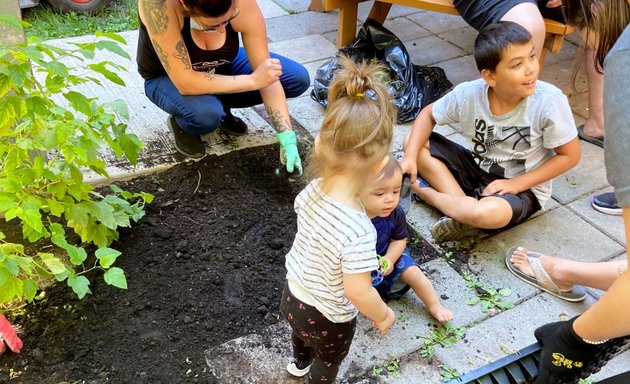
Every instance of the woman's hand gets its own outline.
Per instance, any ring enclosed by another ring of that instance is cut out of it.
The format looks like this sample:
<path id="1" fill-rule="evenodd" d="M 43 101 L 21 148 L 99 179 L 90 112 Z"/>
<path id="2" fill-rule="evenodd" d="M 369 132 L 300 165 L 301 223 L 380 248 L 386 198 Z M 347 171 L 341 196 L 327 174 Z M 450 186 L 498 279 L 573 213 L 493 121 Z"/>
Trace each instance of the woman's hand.
<path id="1" fill-rule="evenodd" d="M 282 68 L 281 64 L 279 60 L 274 58 L 270 58 L 263 61 L 262 63 L 258 65 L 253 74 L 254 82 L 256 86 L 256 89 L 264 88 L 279 80 L 279 78 L 282 74 Z"/>

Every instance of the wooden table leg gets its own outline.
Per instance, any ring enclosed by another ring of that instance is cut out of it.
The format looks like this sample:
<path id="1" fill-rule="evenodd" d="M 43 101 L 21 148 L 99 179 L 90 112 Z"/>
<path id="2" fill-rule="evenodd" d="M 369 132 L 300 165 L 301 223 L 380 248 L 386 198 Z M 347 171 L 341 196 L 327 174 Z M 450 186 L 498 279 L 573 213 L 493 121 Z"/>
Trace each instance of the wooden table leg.
<path id="1" fill-rule="evenodd" d="M 375 1 L 370 11 L 369 18 L 371 18 L 378 22 L 382 26 L 393 4 L 385 2 Z"/>
<path id="2" fill-rule="evenodd" d="M 349 44 L 353 41 L 356 36 L 356 29 L 358 13 L 358 3 L 354 3 L 356 4 L 350 6 L 339 9 L 337 42 L 336 43 L 337 47 L 340 48 Z"/>

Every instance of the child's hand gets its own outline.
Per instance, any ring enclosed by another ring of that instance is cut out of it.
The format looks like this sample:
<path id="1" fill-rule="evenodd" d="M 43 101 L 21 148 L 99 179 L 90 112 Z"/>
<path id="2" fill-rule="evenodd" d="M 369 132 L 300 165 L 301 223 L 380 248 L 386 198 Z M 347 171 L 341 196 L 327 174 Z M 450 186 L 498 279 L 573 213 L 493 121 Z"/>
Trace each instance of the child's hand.
<path id="1" fill-rule="evenodd" d="M 379 259 L 379 263 L 381 270 L 382 268 L 383 275 L 387 276 L 388 275 L 393 271 L 395 263 L 390 260 L 385 258 L 386 257 L 383 257 Z"/>
<path id="2" fill-rule="evenodd" d="M 391 308 L 387 307 L 387 314 L 386 318 L 382 321 L 381 322 L 377 322 L 373 321 L 373 326 L 374 328 L 378 328 L 379 331 L 381 336 L 384 336 L 391 327 L 395 322 L 396 318 L 395 314 Z"/>
<path id="3" fill-rule="evenodd" d="M 483 196 L 491 196 L 495 194 L 503 195 L 506 194 L 517 194 L 523 191 L 523 190 L 514 179 L 499 179 L 492 182 L 485 188 L 483 192 Z"/>
<path id="4" fill-rule="evenodd" d="M 409 175 L 410 183 L 413 184 L 416 182 L 417 174 L 417 165 L 415 161 L 410 160 L 406 157 L 401 160 L 400 164 L 401 168 L 403 174 L 405 174 Z"/>

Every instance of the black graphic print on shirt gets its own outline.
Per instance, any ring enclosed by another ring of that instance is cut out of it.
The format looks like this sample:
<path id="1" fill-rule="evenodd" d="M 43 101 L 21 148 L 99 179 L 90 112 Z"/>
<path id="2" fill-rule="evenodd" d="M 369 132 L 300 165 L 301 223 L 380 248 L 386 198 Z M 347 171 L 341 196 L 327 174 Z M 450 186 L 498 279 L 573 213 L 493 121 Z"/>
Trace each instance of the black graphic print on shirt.
<path id="1" fill-rule="evenodd" d="M 483 119 L 475 119 L 475 133 L 472 139 L 473 144 L 472 149 L 472 153 L 475 160 L 480 167 L 497 176 L 504 177 L 525 172 L 525 159 L 526 153 L 531 147 L 531 126 L 500 126 L 490 125 Z M 510 168 L 510 173 L 506 172 L 506 166 Z"/>

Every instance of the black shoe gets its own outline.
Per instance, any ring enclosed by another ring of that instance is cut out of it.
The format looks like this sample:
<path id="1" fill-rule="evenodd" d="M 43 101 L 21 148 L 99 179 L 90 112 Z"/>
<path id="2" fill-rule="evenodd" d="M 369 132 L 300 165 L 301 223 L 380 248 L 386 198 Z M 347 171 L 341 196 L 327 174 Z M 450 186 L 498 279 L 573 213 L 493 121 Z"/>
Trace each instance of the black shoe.
<path id="1" fill-rule="evenodd" d="M 174 137 L 175 147 L 179 153 L 192 158 L 202 158 L 205 154 L 205 145 L 199 136 L 192 135 L 182 130 L 172 115 L 168 115 L 167 124 Z"/>
<path id="2" fill-rule="evenodd" d="M 218 128 L 225 133 L 229 135 L 233 135 L 237 136 L 246 135 L 248 128 L 246 124 L 243 120 L 239 118 L 234 116 L 230 111 L 226 111 L 226 116 L 221 124 Z"/>

